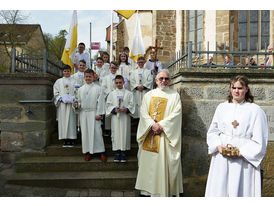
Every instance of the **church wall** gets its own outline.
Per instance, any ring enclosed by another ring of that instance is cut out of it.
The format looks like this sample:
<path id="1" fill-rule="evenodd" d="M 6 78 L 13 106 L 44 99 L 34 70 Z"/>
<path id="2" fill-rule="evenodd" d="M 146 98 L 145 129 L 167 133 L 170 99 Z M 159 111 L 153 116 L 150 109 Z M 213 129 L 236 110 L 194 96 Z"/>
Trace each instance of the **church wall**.
<path id="1" fill-rule="evenodd" d="M 158 46 L 163 47 L 163 49 L 158 50 L 157 56 L 160 61 L 165 62 L 169 60 L 175 53 L 176 47 L 176 10 L 157 10 L 156 13 L 156 35 L 155 37 L 158 41 Z M 155 40 L 152 44 L 154 45 Z"/>
<path id="2" fill-rule="evenodd" d="M 206 134 L 212 120 L 216 108 L 218 104 L 225 101 L 228 94 L 229 81 L 231 77 L 240 74 L 245 75 L 249 78 L 251 91 L 255 98 L 255 102 L 263 108 L 268 117 L 270 132 L 270 138 L 266 155 L 260 167 L 264 170 L 263 191 L 263 196 L 274 196 L 274 192 L 273 188 L 274 182 L 274 161 L 273 157 L 274 151 L 274 94 L 274 72 L 270 70 L 261 72 L 260 70 L 235 70 L 195 68 L 191 69 L 175 69 L 171 69 L 173 87 L 181 94 L 183 112 L 182 121 L 182 162 L 184 181 L 184 186 L 185 196 L 204 196 L 210 161 L 211 158 L 208 154 L 206 140 Z"/>
<path id="3" fill-rule="evenodd" d="M 12 161 L 16 154 L 27 152 L 38 152 L 44 149 L 48 144 L 53 132 L 57 131 L 56 118 L 56 109 L 53 103 L 28 103 L 20 104 L 19 100 L 49 100 L 53 98 L 53 85 L 56 79 L 54 76 L 47 74 L 41 74 L 37 73 L 33 74 L 28 73 L 26 74 L 16 73 L 14 74 L 0 74 L 0 147 L 0 156 L 2 156 L 3 161 Z M 27 112 L 29 109 L 30 113 Z"/>

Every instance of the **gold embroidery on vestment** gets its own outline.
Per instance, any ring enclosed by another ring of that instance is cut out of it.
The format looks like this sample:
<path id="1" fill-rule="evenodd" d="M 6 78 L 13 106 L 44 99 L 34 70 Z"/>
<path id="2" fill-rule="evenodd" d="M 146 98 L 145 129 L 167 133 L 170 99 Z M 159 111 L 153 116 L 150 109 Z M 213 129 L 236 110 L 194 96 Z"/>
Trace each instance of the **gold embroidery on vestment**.
<path id="1" fill-rule="evenodd" d="M 166 108 L 168 100 L 168 99 L 160 97 L 152 97 L 149 107 L 149 114 L 152 119 L 156 122 L 157 122 L 161 121 L 164 117 L 164 115 Z M 153 131 L 151 129 L 144 141 L 142 148 L 147 151 L 159 153 L 160 141 L 160 135 L 153 135 Z"/>

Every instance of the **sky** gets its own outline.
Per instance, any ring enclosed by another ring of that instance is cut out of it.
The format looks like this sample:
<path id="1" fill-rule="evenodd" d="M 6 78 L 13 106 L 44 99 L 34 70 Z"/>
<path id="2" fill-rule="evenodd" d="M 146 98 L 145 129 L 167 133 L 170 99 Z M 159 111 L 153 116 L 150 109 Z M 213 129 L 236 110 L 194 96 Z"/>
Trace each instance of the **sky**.
<path id="1" fill-rule="evenodd" d="M 84 42 L 86 46 L 86 51 L 90 46 L 90 22 L 91 24 L 91 38 L 92 42 L 101 42 L 101 48 L 106 50 L 107 46 L 106 40 L 106 29 L 111 23 L 111 10 L 77 10 L 78 25 L 77 29 L 78 33 L 78 42 Z M 57 35 L 59 31 L 64 29 L 69 32 L 69 29 L 72 17 L 73 10 L 23 10 L 24 15 L 28 16 L 26 22 L 32 24 L 40 24 L 42 29 L 43 33 L 49 33 L 53 35 L 53 36 Z M 118 22 L 119 20 L 116 12 L 113 12 L 113 22 Z M 98 51 L 93 51 L 92 53 L 93 55 Z"/>
<path id="2" fill-rule="evenodd" d="M 28 16 L 27 20 L 23 23 L 34 24 L 40 24 L 43 32 L 45 33 L 49 33 L 54 36 L 58 34 L 59 31 L 64 29 L 68 32 L 71 21 L 73 10 L 77 10 L 78 24 L 78 42 L 84 42 L 88 50 L 90 43 L 90 21 L 92 25 L 92 42 L 101 42 L 101 48 L 106 50 L 107 44 L 105 40 L 106 36 L 106 28 L 111 24 L 110 21 L 111 10 L 126 9 L 147 9 L 159 10 L 163 9 L 168 10 L 173 10 L 177 9 L 186 10 L 207 10 L 248 9 L 246 10 L 255 9 L 273 9 L 273 5 L 272 0 L 261 0 L 259 5 L 257 0 L 255 4 L 251 4 L 253 0 L 249 0 L 247 5 L 242 1 L 237 0 L 223 1 L 228 3 L 220 4 L 220 0 L 209 0 L 205 1 L 201 0 L 188 1 L 168 0 L 157 0 L 157 4 L 155 0 L 138 0 L 137 2 L 129 0 L 48 0 L 44 1 L 26 0 L 12 0 L 8 1 L 2 1 L 1 4 L 0 9 L 13 10 L 21 10 L 24 14 Z M 115 11 L 113 14 L 113 22 L 118 22 L 118 17 Z M 92 56 L 98 52 L 96 51 L 92 51 Z"/>

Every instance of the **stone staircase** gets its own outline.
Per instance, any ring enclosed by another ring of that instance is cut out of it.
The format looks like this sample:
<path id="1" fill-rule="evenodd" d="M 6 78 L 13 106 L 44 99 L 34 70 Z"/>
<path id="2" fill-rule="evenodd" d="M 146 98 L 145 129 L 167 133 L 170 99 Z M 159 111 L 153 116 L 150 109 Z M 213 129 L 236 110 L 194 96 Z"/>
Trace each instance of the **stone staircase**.
<path id="1" fill-rule="evenodd" d="M 138 146 L 136 142 L 136 126 L 133 125 L 133 132 L 131 138 L 131 150 L 126 152 L 128 161 L 125 163 L 117 163 L 113 162 L 114 156 L 111 146 L 111 138 L 108 136 L 104 136 L 105 148 L 106 148 L 107 162 L 101 162 L 98 154 L 93 155 L 91 161 L 85 161 L 82 152 L 80 139 L 78 137 L 76 146 L 72 148 L 63 148 L 61 142 L 57 140 L 56 134 L 52 139 L 51 143 L 44 151 L 36 155 L 25 155 L 17 160 L 15 163 L 14 174 L 8 179 L 8 184 L 12 185 L 16 185 L 36 187 L 61 188 L 95 189 L 105 190 L 134 191 L 134 187 L 136 179 L 138 163 L 137 160 L 137 156 Z"/>

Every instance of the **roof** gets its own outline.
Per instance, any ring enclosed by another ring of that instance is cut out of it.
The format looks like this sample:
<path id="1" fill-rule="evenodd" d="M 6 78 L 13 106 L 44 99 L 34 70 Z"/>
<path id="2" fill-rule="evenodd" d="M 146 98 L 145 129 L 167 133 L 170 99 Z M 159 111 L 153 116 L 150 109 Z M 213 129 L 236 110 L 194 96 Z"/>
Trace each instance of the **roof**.
<path id="1" fill-rule="evenodd" d="M 42 38 L 44 39 L 41 27 L 39 24 L 0 24 L 0 42 L 10 42 L 10 38 L 9 40 L 10 35 L 12 35 L 12 38 L 17 40 L 15 41 L 18 42 L 25 42 L 27 43 L 31 38 L 34 32 L 38 29 L 40 29 L 42 34 Z"/>

